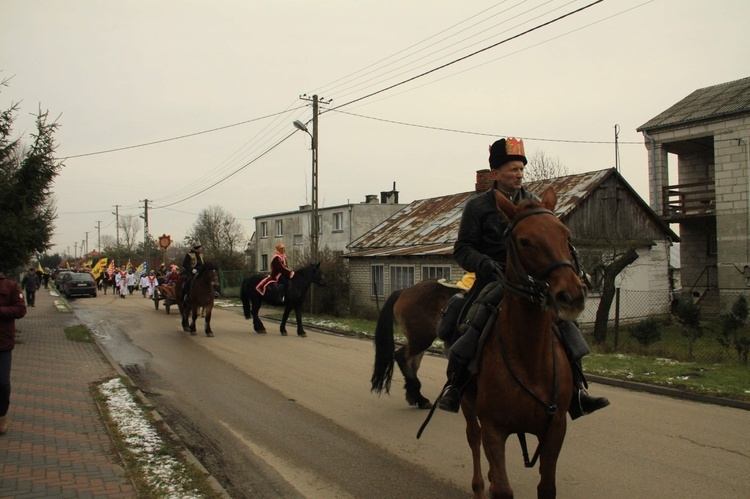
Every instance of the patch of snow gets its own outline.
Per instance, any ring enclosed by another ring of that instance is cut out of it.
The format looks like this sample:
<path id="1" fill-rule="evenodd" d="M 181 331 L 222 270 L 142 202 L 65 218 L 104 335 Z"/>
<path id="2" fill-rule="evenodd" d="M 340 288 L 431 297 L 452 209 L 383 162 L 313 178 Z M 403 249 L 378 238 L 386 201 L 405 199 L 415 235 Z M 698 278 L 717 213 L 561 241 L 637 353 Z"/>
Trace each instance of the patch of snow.
<path id="1" fill-rule="evenodd" d="M 185 465 L 163 453 L 164 443 L 157 431 L 145 416 L 142 409 L 135 402 L 131 394 L 119 378 L 115 378 L 99 386 L 100 391 L 106 400 L 106 404 L 111 418 L 126 445 L 128 450 L 135 458 L 146 482 L 152 487 L 151 491 L 159 497 L 180 498 L 188 498 L 201 497 L 196 491 L 187 489 L 181 478 L 186 475 Z"/>

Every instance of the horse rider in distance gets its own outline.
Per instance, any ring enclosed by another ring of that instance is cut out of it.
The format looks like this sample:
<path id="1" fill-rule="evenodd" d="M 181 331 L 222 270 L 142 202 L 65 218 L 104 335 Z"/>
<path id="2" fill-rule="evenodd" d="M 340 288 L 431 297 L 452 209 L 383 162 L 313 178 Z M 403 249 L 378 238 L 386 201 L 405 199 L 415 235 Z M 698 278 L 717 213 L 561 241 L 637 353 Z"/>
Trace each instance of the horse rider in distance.
<path id="1" fill-rule="evenodd" d="M 495 282 L 503 274 L 506 261 L 509 236 L 506 232 L 509 222 L 495 205 L 494 190 L 498 190 L 517 206 L 524 198 L 540 201 L 538 197 L 525 191 L 522 186 L 524 168 L 527 163 L 522 140 L 510 137 L 494 142 L 490 147 L 489 165 L 495 182 L 492 188 L 470 199 L 464 208 L 454 249 L 454 258 L 467 272 L 476 272 L 476 283 L 466 295 L 466 301 L 452 307 L 467 310 L 487 285 Z M 449 357 L 448 372 L 448 385 L 438 403 L 440 409 L 455 413 L 459 411 L 461 393 L 475 373 L 469 373 L 469 366 L 477 354 L 478 342 L 489 316 L 487 306 L 498 308 L 502 297 L 502 289 L 499 285 L 497 291 L 488 293 L 483 299 L 487 302 L 479 307 L 474 318 L 460 318 L 471 322 L 463 334 L 455 331 Z M 586 390 L 586 383 L 581 366 L 581 358 L 590 351 L 581 332 L 572 321 L 561 320 L 557 323 L 564 348 L 573 369 L 574 388 L 569 413 L 573 419 L 610 405 L 605 397 L 596 398 L 589 395 Z M 454 323 L 447 326 L 456 329 Z"/>
<path id="2" fill-rule="evenodd" d="M 278 301 L 283 303 L 289 281 L 294 275 L 294 271 L 288 268 L 285 247 L 283 243 L 279 243 L 276 247 L 276 251 L 271 263 L 271 273 L 257 284 L 256 289 L 261 296 L 265 296 L 266 291 L 272 292 L 276 283 L 278 288 L 274 294 L 278 294 Z"/>
<path id="3" fill-rule="evenodd" d="M 195 241 L 192 246 L 192 248 L 185 256 L 183 260 L 183 274 L 187 276 L 183 288 L 183 301 L 186 300 L 189 295 L 190 288 L 196 274 L 200 271 L 204 264 L 203 254 L 202 253 L 202 246 L 199 241 Z"/>

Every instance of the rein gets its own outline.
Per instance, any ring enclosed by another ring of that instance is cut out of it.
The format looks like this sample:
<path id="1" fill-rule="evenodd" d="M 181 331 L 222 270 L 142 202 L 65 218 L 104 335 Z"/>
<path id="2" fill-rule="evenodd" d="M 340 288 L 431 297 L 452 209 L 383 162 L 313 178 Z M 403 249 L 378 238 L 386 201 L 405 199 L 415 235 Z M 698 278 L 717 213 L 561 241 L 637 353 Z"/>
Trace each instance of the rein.
<path id="1" fill-rule="evenodd" d="M 543 280 L 555 269 L 562 266 L 571 268 L 580 276 L 580 267 L 575 249 L 569 243 L 575 264 L 568 260 L 563 259 L 552 262 L 546 266 L 533 277 L 525 269 L 520 259 L 517 247 L 514 239 L 509 236 L 509 254 L 515 278 L 519 283 L 509 281 L 503 274 L 499 279 L 503 288 L 527 299 L 539 306 L 544 310 L 552 310 L 551 304 L 555 302 L 549 294 L 549 285 Z M 525 435 L 522 431 L 517 433 L 522 449 L 525 467 L 529 468 L 534 466 L 540 455 L 553 419 L 558 410 L 558 396 L 559 380 L 556 356 L 554 346 L 554 335 L 550 334 L 553 368 L 553 391 L 552 401 L 549 405 L 523 383 L 511 366 L 507 351 L 503 344 L 502 335 L 498 335 L 498 340 L 505 365 L 516 383 L 536 402 L 545 409 L 547 416 L 543 432 L 539 437 L 538 445 L 533 457 L 529 459 Z M 530 216 L 540 214 L 555 214 L 551 211 L 543 208 L 536 208 L 521 213 L 511 222 L 506 230 L 506 235 L 510 236 L 520 220 Z"/>
<path id="2" fill-rule="evenodd" d="M 516 282 L 509 281 L 504 275 L 499 278 L 504 288 L 527 299 L 546 310 L 553 301 L 549 294 L 549 285 L 543 280 L 555 269 L 562 266 L 570 267 L 580 276 L 580 266 L 574 247 L 569 243 L 575 264 L 569 260 L 563 259 L 552 262 L 534 276 L 530 275 L 525 269 L 520 259 L 517 247 L 512 237 L 508 237 L 509 241 L 509 253 Z M 511 235 L 518 223 L 529 216 L 541 214 L 548 214 L 555 216 L 553 212 L 544 208 L 536 208 L 521 213 L 511 222 L 505 232 L 507 236 Z"/>

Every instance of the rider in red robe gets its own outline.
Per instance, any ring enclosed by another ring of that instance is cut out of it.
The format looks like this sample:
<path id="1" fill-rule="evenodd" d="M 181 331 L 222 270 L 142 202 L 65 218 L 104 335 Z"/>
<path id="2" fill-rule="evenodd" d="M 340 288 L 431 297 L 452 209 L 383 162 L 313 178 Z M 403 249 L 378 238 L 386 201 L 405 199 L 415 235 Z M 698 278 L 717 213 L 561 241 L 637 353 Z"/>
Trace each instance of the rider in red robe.
<path id="1" fill-rule="evenodd" d="M 261 280 L 255 289 L 262 295 L 264 295 L 267 287 L 272 283 L 279 282 L 282 276 L 286 279 L 290 279 L 294 276 L 294 272 L 289 267 L 288 269 L 284 243 L 279 243 L 276 247 L 276 252 L 271 262 L 271 271 L 270 275 Z"/>

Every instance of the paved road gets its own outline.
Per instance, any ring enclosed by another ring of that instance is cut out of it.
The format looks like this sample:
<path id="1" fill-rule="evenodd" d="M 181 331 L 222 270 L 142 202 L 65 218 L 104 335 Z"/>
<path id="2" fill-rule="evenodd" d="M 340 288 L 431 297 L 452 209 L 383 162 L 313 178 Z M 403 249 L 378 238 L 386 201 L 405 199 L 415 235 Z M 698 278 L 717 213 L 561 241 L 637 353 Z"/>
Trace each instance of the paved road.
<path id="1" fill-rule="evenodd" d="M 438 412 L 420 441 L 414 437 L 426 413 L 405 405 L 400 374 L 395 377 L 391 396 L 378 397 L 368 391 L 374 348 L 369 340 L 323 334 L 308 330 L 308 338 L 281 337 L 275 324 L 267 324 L 269 335 L 256 335 L 237 309 L 215 310 L 212 326 L 216 337 L 189 336 L 181 331 L 178 315 L 153 310 L 153 303 L 133 294 L 124 300 L 107 296 L 73 301 L 75 312 L 92 328 L 108 351 L 136 381 L 187 444 L 235 497 L 470 497 L 471 461 L 461 416 Z M 685 401 L 595 384 L 592 393 L 609 397 L 612 407 L 571 423 L 558 468 L 558 492 L 561 497 L 591 498 L 674 497 L 745 497 L 750 487 L 750 411 Z M 538 471 L 524 469 L 516 440 L 509 443 L 509 475 L 518 497 L 534 497 Z M 444 380 L 445 360 L 439 357 L 427 357 L 420 372 L 426 396 L 437 394 Z"/>

